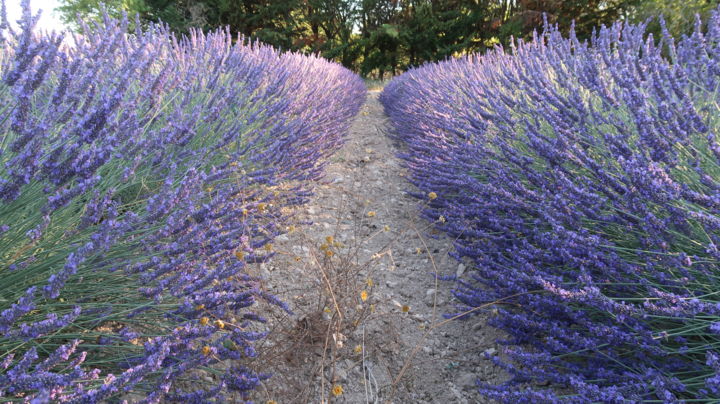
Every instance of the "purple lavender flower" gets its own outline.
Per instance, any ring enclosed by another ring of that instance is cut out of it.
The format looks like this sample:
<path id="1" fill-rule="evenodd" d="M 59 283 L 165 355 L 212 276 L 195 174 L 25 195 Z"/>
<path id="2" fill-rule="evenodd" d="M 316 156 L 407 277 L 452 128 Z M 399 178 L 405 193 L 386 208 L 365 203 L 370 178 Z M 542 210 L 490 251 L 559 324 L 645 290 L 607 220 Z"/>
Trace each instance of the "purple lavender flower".
<path id="1" fill-rule="evenodd" d="M 712 401 L 719 398 L 716 373 L 705 357 L 719 341 L 716 330 L 718 297 L 712 286 L 717 278 L 719 226 L 716 123 L 707 112 L 716 101 L 719 27 L 720 9 L 714 13 L 706 28 L 677 43 L 666 37 L 660 45 L 643 36 L 644 26 L 621 24 L 600 28 L 589 44 L 562 38 L 555 28 L 548 27 L 531 42 L 514 44 L 512 55 L 498 51 L 419 67 L 395 78 L 380 97 L 396 131 L 392 134 L 406 145 L 403 154 L 416 195 L 423 198 L 431 191 L 439 196 L 420 213 L 456 240 L 454 257 L 473 261 L 475 270 L 467 279 L 459 279 L 453 292 L 461 303 L 454 315 L 499 301 L 503 303 L 488 323 L 507 332 L 508 360 L 495 359 L 511 376 L 510 382 L 496 386 L 480 385 L 483 395 L 505 402 L 600 402 L 656 400 L 670 402 L 699 397 Z M 575 392 L 563 397 L 537 385 L 548 384 Z"/>

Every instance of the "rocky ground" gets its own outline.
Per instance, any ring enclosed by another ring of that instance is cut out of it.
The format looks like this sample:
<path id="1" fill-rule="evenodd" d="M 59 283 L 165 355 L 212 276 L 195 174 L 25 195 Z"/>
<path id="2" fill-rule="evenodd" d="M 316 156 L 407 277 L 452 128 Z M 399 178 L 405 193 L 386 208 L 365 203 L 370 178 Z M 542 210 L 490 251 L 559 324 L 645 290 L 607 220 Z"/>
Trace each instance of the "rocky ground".
<path id="1" fill-rule="evenodd" d="M 259 358 L 252 366 L 275 374 L 253 398 L 256 402 L 299 403 L 473 403 L 486 401 L 476 392 L 475 379 L 498 383 L 506 376 L 483 355 L 497 352 L 498 331 L 486 326 L 483 316 L 476 316 L 468 321 L 445 321 L 441 314 L 453 311 L 450 283 L 435 280 L 432 273 L 466 275 L 465 266 L 446 255 L 452 248 L 452 241 L 433 231 L 428 223 L 418 218 L 419 201 L 404 194 L 411 187 L 404 178 L 405 172 L 396 154 L 397 146 L 387 137 L 388 123 L 378 99 L 378 92 L 373 90 L 351 129 L 347 144 L 337 153 L 328 167 L 324 183 L 318 186 L 312 202 L 303 208 L 289 234 L 280 237 L 274 247 L 279 254 L 269 263 L 253 265 L 252 272 L 263 277 L 266 289 L 288 303 L 295 314 L 291 316 L 278 314 L 269 321 L 273 331 L 260 348 Z"/>

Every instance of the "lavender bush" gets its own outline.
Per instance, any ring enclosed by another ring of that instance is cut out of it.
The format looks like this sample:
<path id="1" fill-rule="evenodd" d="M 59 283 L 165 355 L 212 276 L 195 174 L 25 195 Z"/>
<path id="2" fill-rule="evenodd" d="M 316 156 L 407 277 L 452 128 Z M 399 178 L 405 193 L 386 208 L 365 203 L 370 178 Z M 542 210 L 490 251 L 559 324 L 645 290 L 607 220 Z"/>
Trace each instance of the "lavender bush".
<path id="1" fill-rule="evenodd" d="M 419 198 L 432 199 L 423 214 L 456 240 L 456 257 L 474 262 L 472 281 L 458 281 L 454 294 L 461 303 L 458 314 L 492 302 L 490 324 L 507 332 L 505 357 L 492 359 L 510 373 L 511 380 L 498 386 L 477 382 L 483 395 L 506 402 L 716 402 L 720 397 L 720 250 L 720 146 L 718 142 L 720 70 L 720 14 L 716 11 L 704 27 L 699 21 L 694 34 L 675 43 L 668 35 L 655 39 L 644 34 L 644 26 L 618 24 L 600 29 L 589 44 L 562 37 L 551 26 L 529 43 L 519 43 L 506 53 L 501 48 L 484 56 L 476 56 L 424 66 L 392 80 L 380 97 L 400 138 L 408 148 L 404 156 Z"/>
<path id="2" fill-rule="evenodd" d="M 108 19 L 73 36 L 74 47 L 65 45 L 61 34 L 36 32 L 36 19 L 25 0 L 19 32 L 12 31 L 4 17 L 0 30 L 0 345 L 0 401 L 94 403 L 133 395 L 145 401 L 207 402 L 235 391 L 244 396 L 268 375 L 243 366 L 243 358 L 255 355 L 252 342 L 262 337 L 262 302 L 288 307 L 263 291 L 244 269 L 247 263 L 268 260 L 272 255 L 272 239 L 281 232 L 284 207 L 305 202 L 310 181 L 320 177 L 324 158 L 341 144 L 351 117 L 357 113 L 366 93 L 362 81 L 350 72 L 321 58 L 279 53 L 267 46 L 233 41 L 229 32 L 193 33 L 189 38 L 176 38 L 161 25 L 127 35 L 127 22 Z M 198 370 L 215 377 L 216 385 L 192 386 Z"/>

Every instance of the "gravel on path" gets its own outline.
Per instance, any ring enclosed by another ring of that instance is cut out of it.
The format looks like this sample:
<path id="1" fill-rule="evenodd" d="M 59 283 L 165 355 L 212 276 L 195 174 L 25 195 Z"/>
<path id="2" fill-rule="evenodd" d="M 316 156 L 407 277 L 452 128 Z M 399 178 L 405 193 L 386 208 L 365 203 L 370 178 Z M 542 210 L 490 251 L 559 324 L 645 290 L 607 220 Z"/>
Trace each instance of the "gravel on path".
<path id="1" fill-rule="evenodd" d="M 290 233 L 279 237 L 274 247 L 279 252 L 270 263 L 253 265 L 254 275 L 261 276 L 268 291 L 289 303 L 294 315 L 272 317 L 269 323 L 273 331 L 260 350 L 258 368 L 274 374 L 253 398 L 256 402 L 299 403 L 475 403 L 488 402 L 476 392 L 476 380 L 494 383 L 504 380 L 507 376 L 485 356 L 497 353 L 498 331 L 486 325 L 484 314 L 465 321 L 444 322 L 443 314 L 454 310 L 450 282 L 436 281 L 433 274 L 466 276 L 465 265 L 448 256 L 453 243 L 418 217 L 421 202 L 405 194 L 410 187 L 400 160 L 396 156 L 398 149 L 387 135 L 388 123 L 378 99 L 378 92 L 373 90 L 351 128 L 347 142 L 327 166 L 324 182 L 318 185 L 310 203 L 297 211 L 299 220 Z"/>

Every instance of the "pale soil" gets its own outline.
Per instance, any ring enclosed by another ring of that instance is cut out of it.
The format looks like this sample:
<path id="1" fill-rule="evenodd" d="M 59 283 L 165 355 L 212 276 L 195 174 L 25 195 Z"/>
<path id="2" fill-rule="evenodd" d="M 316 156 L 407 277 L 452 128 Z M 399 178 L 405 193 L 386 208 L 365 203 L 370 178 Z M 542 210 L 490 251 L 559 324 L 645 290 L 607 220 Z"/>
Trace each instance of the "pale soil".
<path id="1" fill-rule="evenodd" d="M 498 331 L 486 325 L 482 315 L 463 321 L 452 321 L 439 326 L 443 314 L 454 310 L 450 282 L 436 282 L 433 273 L 468 275 L 463 266 L 446 254 L 452 249 L 452 242 L 418 217 L 419 201 L 404 194 L 410 188 L 393 142 L 385 135 L 390 128 L 374 90 L 351 128 L 347 143 L 336 155 L 327 169 L 324 183 L 318 186 L 310 204 L 300 209 L 299 219 L 313 224 L 298 224 L 295 231 L 278 239 L 274 247 L 279 254 L 269 263 L 252 265 L 251 272 L 264 278 L 265 288 L 292 306 L 295 316 L 276 315 L 269 323 L 273 331 L 260 349 L 261 354 L 251 366 L 274 374 L 252 398 L 257 404 L 273 400 L 280 404 L 332 402 L 343 403 L 466 403 L 487 402 L 476 392 L 475 379 L 496 383 L 507 377 L 483 355 L 497 352 Z M 329 234 L 342 243 L 328 259 L 320 248 Z M 343 393 L 336 397 L 331 394 L 333 385 L 342 386 Z M 369 293 L 367 301 L 361 299 L 362 289 Z M 403 305 L 409 306 L 409 312 L 403 313 Z"/>

